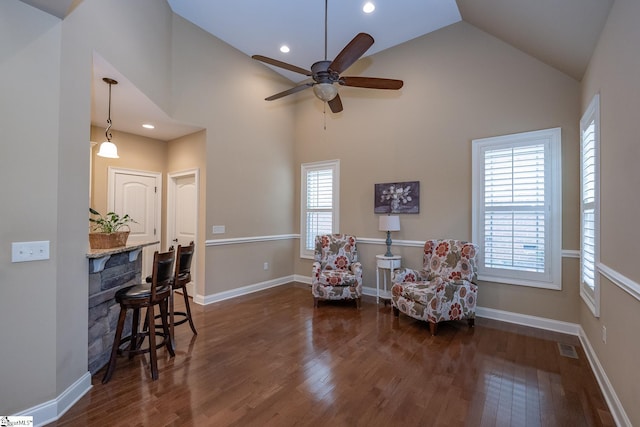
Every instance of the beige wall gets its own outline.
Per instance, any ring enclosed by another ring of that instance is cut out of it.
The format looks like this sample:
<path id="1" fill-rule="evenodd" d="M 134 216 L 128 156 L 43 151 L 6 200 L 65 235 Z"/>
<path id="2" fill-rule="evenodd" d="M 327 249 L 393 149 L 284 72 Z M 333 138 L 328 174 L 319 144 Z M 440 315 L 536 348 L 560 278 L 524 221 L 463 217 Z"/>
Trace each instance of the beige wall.
<path id="1" fill-rule="evenodd" d="M 640 185 L 640 169 L 637 164 L 640 157 L 640 144 L 638 138 L 638 112 L 640 108 L 640 94 L 638 80 L 640 73 L 640 52 L 637 47 L 640 37 L 640 28 L 637 24 L 640 13 L 640 3 L 635 0 L 615 0 L 608 19 L 583 81 L 582 98 L 583 112 L 595 94 L 600 92 L 601 146 L 601 182 L 600 263 L 633 282 L 637 288 L 640 281 L 640 273 L 636 266 L 637 241 L 640 237 L 640 232 L 634 225 L 640 211 L 640 199 L 634 192 Z M 637 368 L 640 353 L 637 326 L 640 322 L 640 302 L 601 274 L 600 317 L 596 319 L 586 305 L 581 304 L 581 324 L 622 404 L 632 425 L 640 425 L 640 408 L 637 403 L 640 395 L 640 374 Z M 607 343 L 601 340 L 603 325 L 607 330 Z"/>
<path id="2" fill-rule="evenodd" d="M 580 91 L 578 82 L 466 23 L 461 22 L 362 60 L 346 73 L 404 79 L 404 86 L 399 93 L 348 88 L 340 88 L 344 111 L 337 115 L 327 114 L 327 130 L 323 130 L 322 105 L 309 94 L 302 95 L 297 105 L 296 136 L 296 191 L 298 204 L 300 163 L 341 158 L 340 230 L 357 236 L 384 239 L 385 235 L 377 230 L 377 216 L 373 214 L 373 188 L 375 183 L 419 180 L 421 187 L 420 215 L 401 215 L 401 231 L 392 234 L 393 241 L 438 238 L 471 239 L 471 139 L 556 127 L 562 127 L 563 179 L 563 249 L 579 249 L 577 217 L 577 190 L 578 126 Z M 492 283 L 481 283 L 478 299 L 479 306 L 572 322 L 579 320 L 575 269 L 578 265 L 574 260 L 564 259 L 563 291 L 555 291 Z M 367 245 L 373 248 L 361 248 L 365 285 L 375 286 L 375 254 L 384 252 L 384 246 Z M 393 250 L 404 256 L 404 265 L 419 266 L 421 262 L 420 248 L 399 248 Z M 296 252 L 296 274 L 310 276 L 311 261 L 299 259 Z"/>
<path id="3" fill-rule="evenodd" d="M 293 215 L 294 173 L 292 169 L 293 159 L 293 127 L 294 113 L 291 106 L 265 103 L 264 97 L 287 88 L 287 82 L 269 69 L 179 17 L 173 16 L 173 74 L 174 118 L 206 128 L 206 217 L 205 240 L 293 234 Z M 291 261 L 293 243 L 277 241 L 220 246 L 207 246 L 205 295 L 211 295 L 235 288 L 290 275 L 294 272 L 291 264 L 263 271 L 264 256 L 255 254 L 270 254 L 277 259 L 287 258 Z M 225 225 L 226 234 L 212 234 L 212 225 Z M 230 258 L 237 264 L 229 265 Z"/>
<path id="4" fill-rule="evenodd" d="M 4 184 L 1 195 L 0 212 L 0 326 L 0 341 L 3 347 L 0 366 L 0 414 L 9 415 L 30 406 L 47 401 L 56 395 L 57 296 L 56 277 L 59 266 L 57 196 L 59 191 L 58 172 L 59 150 L 58 143 L 60 90 L 59 86 L 61 57 L 59 46 L 61 31 L 59 20 L 16 1 L 1 1 L 0 6 L 0 77 L 0 127 L 2 134 L 0 161 L 0 175 Z M 50 260 L 11 264 L 11 242 L 33 240 L 50 240 Z M 88 143 L 84 149 L 88 160 Z"/>

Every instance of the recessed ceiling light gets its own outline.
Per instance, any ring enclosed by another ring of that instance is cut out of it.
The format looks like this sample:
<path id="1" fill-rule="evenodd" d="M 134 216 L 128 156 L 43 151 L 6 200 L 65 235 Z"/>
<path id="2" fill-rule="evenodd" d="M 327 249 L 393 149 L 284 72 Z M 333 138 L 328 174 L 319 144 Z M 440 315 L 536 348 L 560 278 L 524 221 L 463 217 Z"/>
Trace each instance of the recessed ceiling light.
<path id="1" fill-rule="evenodd" d="M 366 13 L 372 13 L 375 9 L 375 5 L 371 2 L 367 2 L 363 7 L 363 11 Z"/>
<path id="2" fill-rule="evenodd" d="M 280 48 L 280 50 L 282 53 L 286 53 L 290 52 L 290 48 L 286 45 L 282 45 Z"/>
<path id="3" fill-rule="evenodd" d="M 156 127 L 152 124 L 146 123 L 141 126 L 147 129 L 153 129 Z"/>

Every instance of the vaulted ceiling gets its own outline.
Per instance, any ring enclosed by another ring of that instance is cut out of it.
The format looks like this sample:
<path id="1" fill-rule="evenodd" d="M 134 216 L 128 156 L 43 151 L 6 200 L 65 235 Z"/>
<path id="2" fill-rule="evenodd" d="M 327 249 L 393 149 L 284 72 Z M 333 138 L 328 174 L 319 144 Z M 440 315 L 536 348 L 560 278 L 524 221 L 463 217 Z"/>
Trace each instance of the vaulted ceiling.
<path id="1" fill-rule="evenodd" d="M 371 0 L 377 7 L 372 14 L 364 14 L 361 8 L 365 1 L 351 2 L 328 0 L 328 20 L 327 55 L 330 60 L 359 32 L 367 32 L 374 37 L 375 43 L 364 56 L 389 48 L 456 22 L 463 20 L 523 51 L 577 80 L 581 80 L 614 0 Z M 280 0 L 268 3 L 263 0 L 226 1 L 196 0 L 167 0 L 174 12 L 248 55 L 259 54 L 305 68 L 324 57 L 325 2 L 321 0 Z M 21 0 L 63 20 L 82 0 Z M 107 100 L 103 81 L 97 75 L 94 90 L 98 110 L 94 112 L 98 123 L 102 123 Z M 139 121 L 132 127 L 126 123 L 118 123 L 119 130 L 140 134 Z M 273 67 L 278 72 L 295 82 L 303 80 L 304 76 Z M 285 55 L 278 50 L 283 43 L 289 45 L 291 51 Z M 144 100 L 133 102 L 119 100 L 124 104 L 142 107 Z M 174 132 L 166 135 L 155 134 L 158 139 L 168 139 L 176 136 Z M 119 96 L 142 96 L 134 93 Z"/>

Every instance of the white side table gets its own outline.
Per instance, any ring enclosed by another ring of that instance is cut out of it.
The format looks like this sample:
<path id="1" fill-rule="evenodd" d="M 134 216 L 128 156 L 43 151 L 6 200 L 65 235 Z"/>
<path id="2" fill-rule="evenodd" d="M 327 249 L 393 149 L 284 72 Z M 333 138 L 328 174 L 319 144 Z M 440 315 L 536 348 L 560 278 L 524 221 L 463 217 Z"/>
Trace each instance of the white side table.
<path id="1" fill-rule="evenodd" d="M 394 269 L 400 268 L 401 264 L 401 256 L 396 255 L 389 257 L 382 255 L 376 255 L 376 283 L 377 289 L 376 302 L 379 303 L 380 298 L 385 299 L 385 305 L 387 300 L 391 299 L 390 290 L 387 289 L 387 271 L 388 269 L 389 280 L 391 280 L 391 275 Z M 382 292 L 380 288 L 380 273 L 382 269 L 384 288 Z"/>

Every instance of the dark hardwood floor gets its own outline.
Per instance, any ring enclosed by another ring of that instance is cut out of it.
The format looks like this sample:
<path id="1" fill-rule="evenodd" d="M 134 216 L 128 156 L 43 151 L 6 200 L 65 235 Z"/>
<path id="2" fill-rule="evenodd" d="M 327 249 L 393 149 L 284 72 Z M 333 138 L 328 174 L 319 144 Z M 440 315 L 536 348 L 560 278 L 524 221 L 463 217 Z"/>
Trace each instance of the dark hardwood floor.
<path id="1" fill-rule="evenodd" d="M 462 426 L 615 426 L 577 337 L 554 333 L 478 318 L 474 329 L 469 329 L 465 321 L 440 324 L 437 337 L 430 336 L 428 325 L 402 315 L 397 320 L 388 306 L 376 305 L 374 298 L 365 298 L 359 312 L 353 302 L 323 303 L 316 310 L 307 285 L 291 284 L 203 307 L 192 304 L 198 335 L 193 336 L 187 324 L 176 327 L 176 358 L 170 359 L 165 349 L 159 349 L 159 380 L 152 382 L 146 355 L 130 361 L 120 357 L 111 382 L 101 385 L 103 369 L 94 376 L 92 389 L 52 426 Z M 559 355 L 558 342 L 576 346 L 578 359 Z"/>

